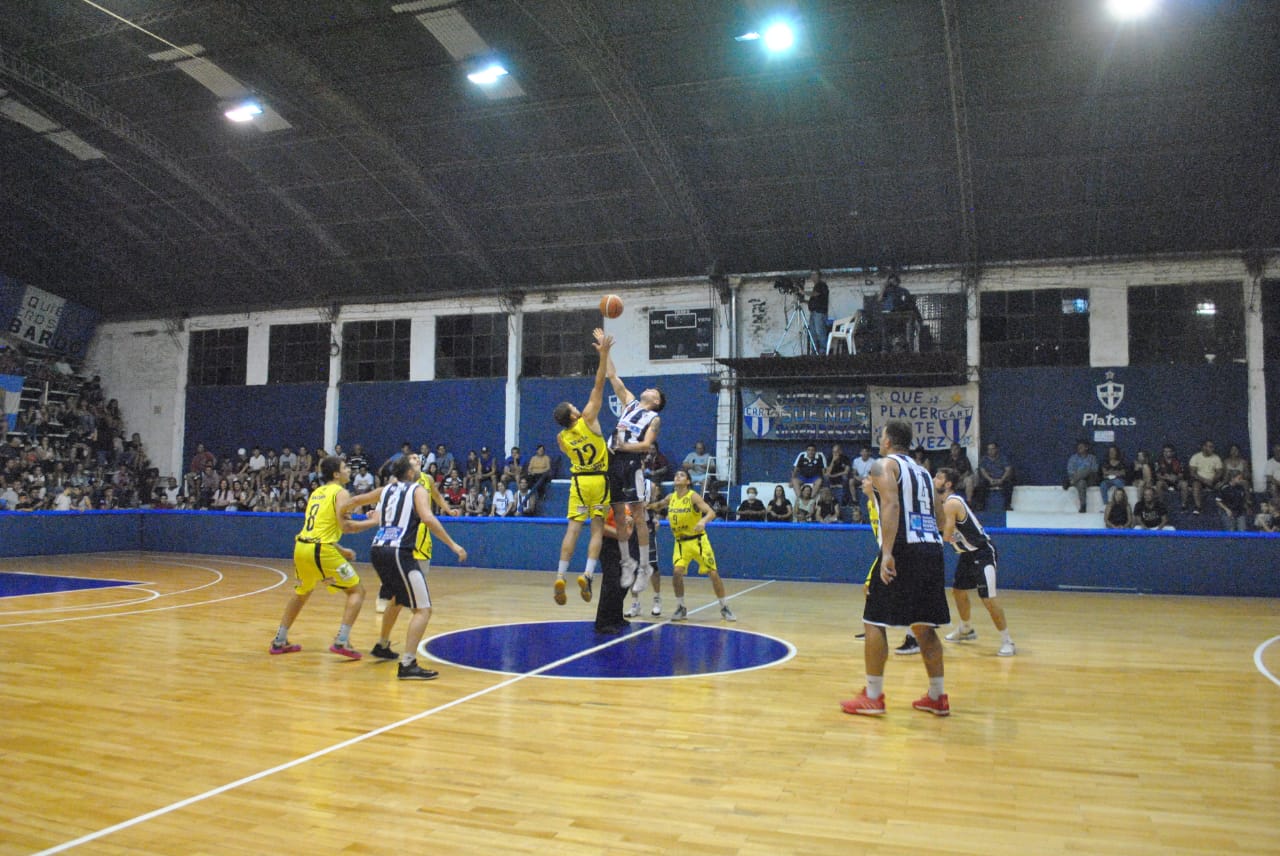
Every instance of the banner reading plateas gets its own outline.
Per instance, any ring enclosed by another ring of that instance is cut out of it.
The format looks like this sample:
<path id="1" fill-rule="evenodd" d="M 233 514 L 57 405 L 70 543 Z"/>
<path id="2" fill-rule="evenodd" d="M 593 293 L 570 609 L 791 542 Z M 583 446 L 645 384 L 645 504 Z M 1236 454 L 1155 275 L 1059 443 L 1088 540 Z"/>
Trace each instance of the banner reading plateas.
<path id="1" fill-rule="evenodd" d="M 976 410 L 976 387 L 958 386 L 919 388 L 871 386 L 867 389 L 870 406 L 872 436 L 877 438 L 886 421 L 897 419 L 909 422 L 913 428 L 914 445 L 931 451 L 949 449 L 953 443 L 968 447 L 973 445 L 974 417 Z"/>
<path id="2" fill-rule="evenodd" d="M 744 388 L 740 390 L 746 440 L 794 440 L 866 442 L 869 438 L 871 429 L 866 394 L 841 390 L 784 391 L 772 388 Z"/>

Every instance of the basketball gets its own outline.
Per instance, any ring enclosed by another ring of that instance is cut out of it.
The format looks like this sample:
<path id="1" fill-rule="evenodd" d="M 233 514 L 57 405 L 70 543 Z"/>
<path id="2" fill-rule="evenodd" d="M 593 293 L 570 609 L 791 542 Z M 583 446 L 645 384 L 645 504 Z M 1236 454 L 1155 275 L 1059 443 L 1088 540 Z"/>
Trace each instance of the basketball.
<path id="1" fill-rule="evenodd" d="M 617 318 L 622 314 L 624 306 L 622 299 L 614 293 L 601 298 L 599 306 L 601 314 L 606 317 L 612 319 Z"/>

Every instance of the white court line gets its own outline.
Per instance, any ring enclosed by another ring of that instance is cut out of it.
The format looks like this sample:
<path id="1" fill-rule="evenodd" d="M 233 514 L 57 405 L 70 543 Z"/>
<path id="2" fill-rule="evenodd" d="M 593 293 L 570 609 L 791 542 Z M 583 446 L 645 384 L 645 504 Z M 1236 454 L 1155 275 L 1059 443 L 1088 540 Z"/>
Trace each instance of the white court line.
<path id="1" fill-rule="evenodd" d="M 491 686 L 387 725 L 382 726 L 320 750 L 185 799 L 39 852 L 32 856 L 46 856 L 71 849 L 219 795 L 352 746 L 507 687 L 529 678 L 606 649 L 643 633 L 649 632 L 670 622 L 665 621 L 649 626 L 634 634 L 615 638 L 525 673 L 519 674 Z M 751 587 L 726 599 L 732 599 L 769 585 L 774 581 L 770 580 Z M 718 601 L 690 611 L 695 613 L 712 605 L 718 605 Z"/>
<path id="2" fill-rule="evenodd" d="M 289 580 L 290 576 L 277 568 L 260 564 L 224 560 L 225 564 L 268 570 L 278 575 L 280 579 L 268 586 L 240 594 L 189 603 L 158 607 L 150 609 L 137 609 L 110 613 L 38 620 L 5 624 L 0 622 L 0 630 L 19 627 L 102 619 L 190 608 L 235 600 L 256 595 L 275 589 Z M 169 564 L 209 571 L 217 575 L 217 579 L 210 583 L 184 590 L 180 594 L 209 587 L 224 578 L 216 568 L 168 560 Z"/>
<path id="3" fill-rule="evenodd" d="M 1278 686 L 1280 686 L 1280 679 L 1268 670 L 1262 660 L 1263 653 L 1269 646 L 1280 640 L 1280 636 L 1275 636 L 1261 643 L 1255 650 L 1253 658 L 1256 668 L 1266 677 Z"/>

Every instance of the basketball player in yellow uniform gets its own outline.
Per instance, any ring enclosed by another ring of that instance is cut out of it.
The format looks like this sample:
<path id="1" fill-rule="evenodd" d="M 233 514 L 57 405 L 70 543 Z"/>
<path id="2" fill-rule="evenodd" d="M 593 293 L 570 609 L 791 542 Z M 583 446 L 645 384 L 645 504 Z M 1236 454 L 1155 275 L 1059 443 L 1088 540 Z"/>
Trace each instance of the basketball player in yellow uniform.
<path id="1" fill-rule="evenodd" d="M 571 482 L 566 533 L 562 541 L 554 590 L 555 603 L 562 605 L 566 602 L 564 578 L 585 521 L 590 521 L 590 536 L 585 572 L 577 579 L 583 600 L 591 601 L 591 578 L 598 566 L 604 531 L 604 519 L 609 506 L 608 471 L 608 452 L 599 422 L 610 351 L 615 340 L 597 328 L 593 345 L 599 353 L 599 362 L 592 390 L 582 411 L 569 402 L 562 402 L 554 408 L 553 419 L 564 428 L 557 436 L 557 444 L 571 462 Z"/>
<path id="2" fill-rule="evenodd" d="M 294 653 L 301 650 L 301 645 L 288 643 L 288 631 L 317 585 L 324 583 L 333 592 L 346 592 L 346 601 L 342 623 L 329 651 L 353 659 L 361 659 L 361 654 L 353 649 L 349 641 L 350 631 L 358 616 L 365 594 L 360 578 L 350 563 L 355 557 L 354 551 L 339 545 L 341 534 L 359 532 L 377 525 L 376 519 L 352 521 L 350 497 L 345 487 L 352 475 L 346 461 L 335 456 L 327 456 L 320 463 L 323 482 L 309 497 L 303 528 L 295 538 L 294 560 L 297 583 L 292 596 L 286 605 L 278 631 L 270 647 L 270 654 Z"/>
<path id="3" fill-rule="evenodd" d="M 678 603 L 671 621 L 682 621 L 688 617 L 684 601 L 684 575 L 690 564 L 697 562 L 701 573 L 709 576 L 721 607 L 721 615 L 724 620 L 736 622 L 736 617 L 727 604 L 725 589 L 717 567 L 715 555 L 705 529 L 706 525 L 716 518 L 716 514 L 701 496 L 692 490 L 692 485 L 688 471 L 677 470 L 674 475 L 674 492 L 653 505 L 655 509 L 667 508 L 667 517 L 675 542 L 673 557 L 673 586 Z"/>

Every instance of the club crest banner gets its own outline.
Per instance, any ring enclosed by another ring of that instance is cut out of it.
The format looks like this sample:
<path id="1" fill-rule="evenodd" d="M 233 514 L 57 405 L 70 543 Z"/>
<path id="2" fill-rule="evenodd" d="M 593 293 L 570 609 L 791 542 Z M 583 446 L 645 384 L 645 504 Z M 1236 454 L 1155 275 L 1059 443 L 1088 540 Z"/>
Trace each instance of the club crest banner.
<path id="1" fill-rule="evenodd" d="M 844 390 L 823 390 L 787 391 L 764 387 L 750 388 L 740 388 L 745 440 L 796 440 L 865 442 L 870 436 L 870 424 L 866 394 Z"/>
<path id="2" fill-rule="evenodd" d="M 872 436 L 877 438 L 886 421 L 897 419 L 909 422 L 912 426 L 915 446 L 931 450 L 947 450 L 953 443 L 968 447 L 973 446 L 974 438 L 977 391 L 976 386 L 955 386 L 920 388 L 870 386 L 868 390 Z"/>

